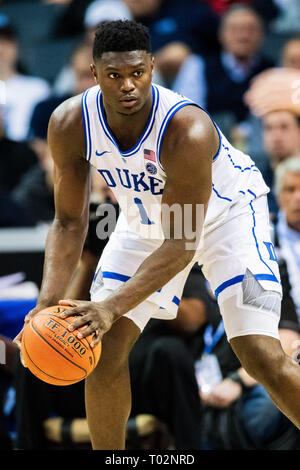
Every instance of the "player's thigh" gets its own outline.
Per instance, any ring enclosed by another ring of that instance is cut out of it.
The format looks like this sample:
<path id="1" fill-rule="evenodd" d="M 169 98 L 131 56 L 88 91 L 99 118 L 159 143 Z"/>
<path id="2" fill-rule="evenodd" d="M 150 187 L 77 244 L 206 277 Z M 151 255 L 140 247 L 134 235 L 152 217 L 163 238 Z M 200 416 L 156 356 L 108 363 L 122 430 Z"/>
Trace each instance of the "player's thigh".
<path id="1" fill-rule="evenodd" d="M 203 272 L 208 280 L 218 302 L 223 319 L 228 339 L 238 336 L 253 335 L 265 335 L 278 339 L 278 323 L 280 318 L 281 298 L 282 294 L 278 264 L 271 240 L 266 197 L 263 197 L 253 201 L 241 208 L 241 214 L 230 220 L 206 238 L 204 245 Z"/>

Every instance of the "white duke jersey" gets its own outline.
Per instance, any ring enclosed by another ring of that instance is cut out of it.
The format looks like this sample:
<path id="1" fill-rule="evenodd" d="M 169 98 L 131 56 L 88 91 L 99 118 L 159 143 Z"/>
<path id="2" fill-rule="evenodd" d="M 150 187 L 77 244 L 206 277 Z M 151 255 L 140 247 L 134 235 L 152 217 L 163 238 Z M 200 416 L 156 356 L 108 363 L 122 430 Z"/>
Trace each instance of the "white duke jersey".
<path id="1" fill-rule="evenodd" d="M 161 205 L 162 195 L 167 178 L 161 162 L 161 148 L 165 133 L 172 118 L 177 111 L 186 106 L 200 106 L 184 97 L 163 87 L 152 84 L 152 106 L 146 126 L 139 140 L 134 147 L 126 151 L 121 151 L 107 123 L 101 91 L 98 85 L 87 90 L 82 97 L 82 107 L 86 144 L 86 159 L 96 168 L 115 195 L 119 203 L 121 211 L 116 230 L 121 238 L 139 239 L 154 246 L 162 243 L 163 237 L 161 226 Z M 220 142 L 217 154 L 213 157 L 212 184 L 212 191 L 208 206 L 203 229 L 204 236 L 228 220 L 230 208 L 239 202 L 239 213 L 253 198 L 267 193 L 269 189 L 264 182 L 261 174 L 250 157 L 232 146 L 214 123 L 219 134 Z"/>

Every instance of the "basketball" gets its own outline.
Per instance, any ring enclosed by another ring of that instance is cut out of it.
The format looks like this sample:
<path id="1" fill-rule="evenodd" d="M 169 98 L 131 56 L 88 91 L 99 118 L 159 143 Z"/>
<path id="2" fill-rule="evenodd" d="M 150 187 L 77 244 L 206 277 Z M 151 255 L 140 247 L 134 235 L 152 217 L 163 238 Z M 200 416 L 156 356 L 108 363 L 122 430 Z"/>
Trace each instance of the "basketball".
<path id="1" fill-rule="evenodd" d="M 71 307 L 61 306 L 52 306 L 41 311 L 32 318 L 26 325 L 22 336 L 21 351 L 24 363 L 34 375 L 45 382 L 55 385 L 71 385 L 84 379 L 90 374 L 97 364 L 101 354 L 101 342 L 93 348 L 91 347 L 92 335 L 79 339 L 76 335 L 76 330 L 71 333 L 68 329 L 69 324 L 75 320 L 75 316 L 64 319 L 60 318 L 60 313 Z"/>

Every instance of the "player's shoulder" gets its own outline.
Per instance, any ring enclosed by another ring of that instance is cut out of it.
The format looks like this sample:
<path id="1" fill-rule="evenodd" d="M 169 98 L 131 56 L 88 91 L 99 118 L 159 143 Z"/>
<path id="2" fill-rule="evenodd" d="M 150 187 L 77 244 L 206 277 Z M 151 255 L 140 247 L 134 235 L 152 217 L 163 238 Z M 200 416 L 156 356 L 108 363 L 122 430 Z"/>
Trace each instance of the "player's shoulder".
<path id="1" fill-rule="evenodd" d="M 215 126 L 211 118 L 207 112 L 194 102 L 188 98 L 174 91 L 159 85 L 155 84 L 160 96 L 160 101 L 165 109 L 164 111 L 167 113 L 166 118 L 169 122 L 167 130 L 166 137 L 172 137 L 177 140 L 186 139 L 186 137 L 200 139 L 208 130 L 214 132 Z"/>
<path id="2" fill-rule="evenodd" d="M 77 126 L 81 124 L 82 126 L 82 115 L 81 104 L 82 94 L 80 94 L 67 99 L 58 105 L 53 112 L 51 116 L 50 121 L 52 124 L 57 126 L 61 129 L 65 129 L 71 127 Z"/>
<path id="3" fill-rule="evenodd" d="M 215 125 L 209 115 L 201 108 L 192 104 L 187 105 L 178 110 L 171 119 L 164 139 L 166 144 L 171 147 L 178 148 L 186 147 L 190 144 L 193 145 L 202 144 L 216 139 L 217 133 Z"/>
<path id="4" fill-rule="evenodd" d="M 60 104 L 53 112 L 50 119 L 48 129 L 48 140 L 50 147 L 54 153 L 63 153 L 67 156 L 71 154 L 78 155 L 84 157 L 85 153 L 85 140 L 81 102 L 82 94 L 67 99 Z"/>

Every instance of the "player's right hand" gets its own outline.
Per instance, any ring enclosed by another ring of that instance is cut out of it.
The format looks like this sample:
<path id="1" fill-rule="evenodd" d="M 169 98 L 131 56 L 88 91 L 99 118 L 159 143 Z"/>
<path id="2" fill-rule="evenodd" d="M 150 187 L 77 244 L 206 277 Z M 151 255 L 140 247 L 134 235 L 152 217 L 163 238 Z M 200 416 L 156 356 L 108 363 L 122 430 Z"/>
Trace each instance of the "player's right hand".
<path id="1" fill-rule="evenodd" d="M 46 308 L 46 306 L 39 306 L 41 305 L 35 307 L 35 308 L 28 312 L 24 319 L 24 323 L 25 323 L 22 329 L 13 340 L 14 344 L 15 342 L 16 344 L 20 350 L 20 359 L 23 366 L 26 367 L 21 352 L 21 345 L 22 337 L 25 325 L 30 321 L 33 316 L 44 308 Z"/>

